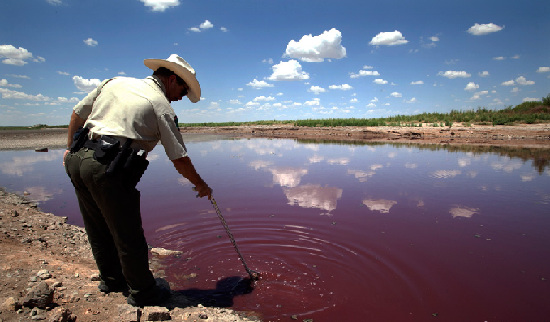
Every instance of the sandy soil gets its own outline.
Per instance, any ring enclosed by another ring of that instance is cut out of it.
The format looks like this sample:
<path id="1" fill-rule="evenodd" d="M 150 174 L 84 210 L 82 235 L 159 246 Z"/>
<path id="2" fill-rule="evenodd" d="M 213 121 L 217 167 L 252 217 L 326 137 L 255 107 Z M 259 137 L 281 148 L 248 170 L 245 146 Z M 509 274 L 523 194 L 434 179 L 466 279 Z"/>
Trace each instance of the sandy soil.
<path id="1" fill-rule="evenodd" d="M 257 321 L 262 319 L 252 312 L 236 312 L 226 308 L 207 307 L 206 303 L 187 298 L 175 291 L 170 301 L 163 307 L 137 309 L 127 305 L 125 296 L 119 293 L 105 294 L 98 291 L 97 272 L 86 237 L 85 231 L 81 228 L 64 223 L 67 219 L 43 212 L 23 197 L 0 190 L 0 321 L 29 320 L 66 321 L 129 321 L 163 320 L 169 317 L 176 321 Z M 477 145 L 523 147 L 538 149 L 550 149 L 550 124 L 543 124 L 519 126 L 483 126 L 465 127 L 455 123 L 452 128 L 425 127 L 421 128 L 375 127 L 302 128 L 290 126 L 254 126 L 211 128 L 186 128 L 180 129 L 188 141 L 213 136 L 292 138 L 301 140 L 364 141 L 461 145 Z M 63 148 L 66 144 L 66 129 L 50 129 L 27 131 L 0 131 L 0 150 L 27 149 L 48 149 Z M 40 287 L 47 289 L 46 304 L 41 306 L 31 299 Z M 151 255 L 151 266 L 156 276 L 163 277 L 159 255 Z"/>

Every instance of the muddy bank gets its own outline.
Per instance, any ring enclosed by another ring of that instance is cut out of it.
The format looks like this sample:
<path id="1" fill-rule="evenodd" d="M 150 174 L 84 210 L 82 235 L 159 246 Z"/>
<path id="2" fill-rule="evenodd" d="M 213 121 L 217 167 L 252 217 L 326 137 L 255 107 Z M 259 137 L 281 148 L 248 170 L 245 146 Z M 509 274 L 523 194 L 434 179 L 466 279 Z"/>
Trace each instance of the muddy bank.
<path id="1" fill-rule="evenodd" d="M 267 126 L 204 127 L 204 128 L 187 127 L 180 130 L 183 134 L 223 134 L 247 138 L 258 137 L 318 140 L 381 142 L 415 143 L 430 144 L 453 144 L 528 146 L 545 148 L 550 147 L 550 124 L 529 124 L 513 126 L 464 126 L 458 122 L 451 127 L 435 127 L 426 125 L 421 127 L 296 127 L 291 125 Z"/>

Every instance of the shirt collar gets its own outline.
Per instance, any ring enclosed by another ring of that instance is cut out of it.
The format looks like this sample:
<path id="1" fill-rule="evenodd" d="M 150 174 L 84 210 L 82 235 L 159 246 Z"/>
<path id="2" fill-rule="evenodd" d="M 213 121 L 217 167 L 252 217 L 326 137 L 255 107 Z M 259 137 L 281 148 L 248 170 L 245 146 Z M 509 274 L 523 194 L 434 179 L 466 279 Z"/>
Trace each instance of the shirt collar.
<path id="1" fill-rule="evenodd" d="M 157 84 L 162 91 L 166 96 L 166 89 L 163 83 L 160 79 L 160 78 L 155 75 L 150 75 L 152 76 L 148 76 L 147 79 L 151 79 L 153 82 Z"/>

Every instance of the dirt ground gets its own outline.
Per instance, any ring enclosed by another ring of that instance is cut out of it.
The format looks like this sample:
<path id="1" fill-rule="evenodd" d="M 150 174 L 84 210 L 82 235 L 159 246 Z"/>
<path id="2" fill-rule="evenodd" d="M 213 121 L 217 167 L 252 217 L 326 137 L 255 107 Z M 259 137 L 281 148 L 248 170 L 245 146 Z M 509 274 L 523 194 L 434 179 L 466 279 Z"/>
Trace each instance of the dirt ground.
<path id="1" fill-rule="evenodd" d="M 119 293 L 104 294 L 98 291 L 98 275 L 83 228 L 67 224 L 65 218 L 45 213 L 24 198 L 7 192 L 0 188 L 0 321 L 46 320 L 51 321 L 157 321 L 169 319 L 177 321 L 258 321 L 262 318 L 253 312 L 237 312 L 228 308 L 216 307 L 188 298 L 173 290 L 171 300 L 163 307 L 137 309 L 126 304 L 126 297 Z M 455 123 L 452 128 L 430 127 L 415 128 L 397 127 L 375 127 L 304 128 L 289 126 L 255 126 L 208 128 L 181 128 L 187 141 L 206 136 L 289 138 L 303 140 L 397 142 L 407 143 L 525 147 L 536 149 L 550 149 L 550 124 L 540 124 L 516 126 L 481 126 L 465 127 Z M 23 131 L 0 131 L 0 150 L 27 149 L 54 149 L 66 146 L 66 129 L 48 129 Z M 159 255 L 151 255 L 151 267 L 156 276 L 162 277 L 162 269 Z"/>
<path id="2" fill-rule="evenodd" d="M 434 127 L 426 124 L 422 127 L 300 127 L 289 125 L 263 126 L 196 127 L 184 127 L 179 130 L 188 137 L 194 134 L 251 138 L 257 137 L 286 138 L 304 140 L 389 142 L 435 144 L 486 145 L 501 146 L 512 146 L 550 148 L 550 123 L 517 125 L 513 126 L 492 126 L 480 125 L 464 126 L 460 123 L 453 123 L 452 127 Z M 67 145 L 66 129 L 43 129 L 45 130 L 0 131 L 0 150 L 7 149 L 59 148 Z"/>
<path id="3" fill-rule="evenodd" d="M 454 123 L 452 127 L 434 127 L 426 124 L 422 127 L 306 127 L 296 127 L 291 125 L 271 126 L 243 126 L 212 128 L 181 128 L 182 133 L 223 134 L 250 137 L 288 138 L 303 140 L 389 142 L 435 144 L 489 145 L 535 147 L 550 148 L 550 124 L 537 124 L 510 126 L 464 126 L 460 123 Z"/>

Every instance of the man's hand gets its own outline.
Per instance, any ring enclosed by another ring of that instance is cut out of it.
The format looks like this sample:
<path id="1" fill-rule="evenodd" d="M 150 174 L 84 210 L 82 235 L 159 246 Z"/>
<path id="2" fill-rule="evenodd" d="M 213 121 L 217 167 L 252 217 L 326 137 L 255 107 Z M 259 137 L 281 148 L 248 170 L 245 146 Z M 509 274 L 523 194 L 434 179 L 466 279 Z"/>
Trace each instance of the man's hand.
<path id="1" fill-rule="evenodd" d="M 195 185 L 194 190 L 198 192 L 197 197 L 202 197 L 207 196 L 210 201 L 212 197 L 212 190 L 204 181 L 199 175 L 193 165 L 189 157 L 183 157 L 173 160 L 172 161 L 177 171 L 181 174 L 193 184 Z"/>
<path id="2" fill-rule="evenodd" d="M 198 184 L 200 185 L 195 186 L 193 190 L 197 192 L 197 197 L 203 198 L 202 197 L 208 196 L 208 199 L 211 200 L 213 191 L 207 184 L 203 182 L 203 184 Z"/>
<path id="3" fill-rule="evenodd" d="M 68 148 L 67 151 L 66 149 L 63 155 L 63 166 L 65 166 L 65 159 L 67 155 L 70 151 Z"/>

